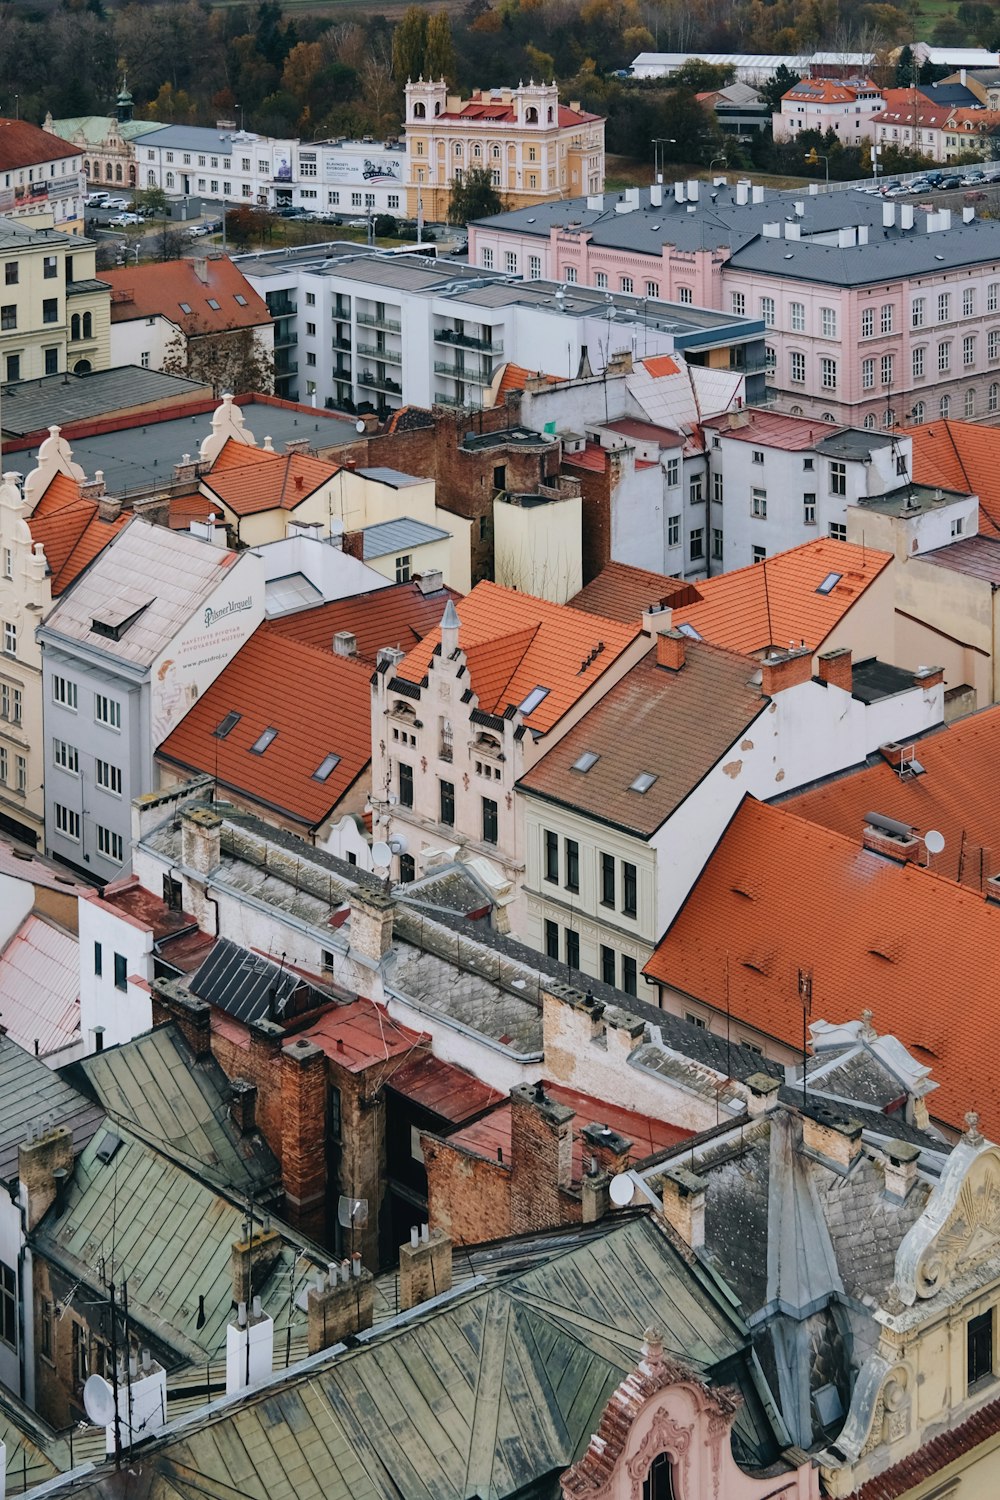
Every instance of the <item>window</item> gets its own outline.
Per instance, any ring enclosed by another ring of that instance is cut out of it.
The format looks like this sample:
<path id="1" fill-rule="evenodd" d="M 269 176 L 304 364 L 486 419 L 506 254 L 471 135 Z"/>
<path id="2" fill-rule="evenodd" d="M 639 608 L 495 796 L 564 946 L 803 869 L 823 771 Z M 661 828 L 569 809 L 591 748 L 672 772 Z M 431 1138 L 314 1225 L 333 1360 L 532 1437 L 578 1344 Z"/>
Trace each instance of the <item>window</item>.
<path id="1" fill-rule="evenodd" d="M 568 927 L 565 931 L 565 963 L 569 968 L 579 969 L 580 961 L 580 953 L 579 934 Z"/>
<path id="2" fill-rule="evenodd" d="M 544 830 L 544 846 L 545 880 L 554 883 L 559 883 L 559 842 L 557 834 L 548 830 Z"/>
<path id="3" fill-rule="evenodd" d="M 975 389 L 970 387 L 966 392 L 964 402 L 964 414 L 967 419 L 971 419 L 975 416 L 976 406 L 976 396 Z"/>
<path id="4" fill-rule="evenodd" d="M 963 292 L 963 317 L 970 317 L 975 315 L 975 292 L 974 288 L 966 288 Z"/>
<path id="5" fill-rule="evenodd" d="M 689 503 L 693 505 L 702 503 L 704 499 L 703 484 L 703 478 L 700 474 L 692 476 L 689 480 Z"/>
<path id="6" fill-rule="evenodd" d="M 764 454 L 762 450 L 752 449 L 752 462 L 755 464 L 764 465 Z"/>
<path id="7" fill-rule="evenodd" d="M 766 561 L 766 548 L 761 545 L 753 545 L 751 551 L 751 561 L 753 565 L 757 565 Z"/>
<path id="8" fill-rule="evenodd" d="M 913 378 L 918 379 L 923 378 L 925 371 L 925 349 L 922 347 L 912 349 L 912 368 Z"/>
<path id="9" fill-rule="evenodd" d="M 837 338 L 837 314 L 836 309 L 825 307 L 821 309 L 821 328 L 823 337 L 830 338 Z"/>
<path id="10" fill-rule="evenodd" d="M 616 980 L 616 957 L 615 950 L 605 945 L 600 945 L 600 963 L 602 983 L 614 987 Z"/>
<path id="11" fill-rule="evenodd" d="M 643 1483 L 642 1500 L 675 1500 L 675 1491 L 673 1483 L 673 1464 L 669 1452 L 660 1452 L 654 1457 Z"/>
<path id="12" fill-rule="evenodd" d="M 54 803 L 55 825 L 58 832 L 73 841 L 79 842 L 80 834 L 80 814 L 59 803 Z"/>
<path id="13" fill-rule="evenodd" d="M 121 729 L 121 706 L 120 702 L 104 695 L 97 694 L 95 698 L 95 721 L 117 730 Z"/>
<path id="14" fill-rule="evenodd" d="M 845 523 L 829 523 L 828 532 L 831 539 L 842 541 L 847 541 L 847 528 Z"/>
<path id="15" fill-rule="evenodd" d="M 634 864 L 623 861 L 622 866 L 623 914 L 634 918 L 637 913 L 637 868 Z"/>
<path id="16" fill-rule="evenodd" d="M 699 560 L 704 558 L 704 528 L 694 528 L 689 534 L 689 555 L 692 560 Z"/>
<path id="17" fill-rule="evenodd" d="M 44 324 L 54 324 L 58 322 L 58 299 L 55 298 L 43 299 L 42 308 L 42 320 Z"/>
<path id="18" fill-rule="evenodd" d="M 413 808 L 413 767 L 401 761 L 398 766 L 398 793 L 399 803 L 402 807 Z"/>
<path id="19" fill-rule="evenodd" d="M 122 769 L 99 758 L 96 762 L 96 780 L 97 786 L 115 795 L 122 796 Z"/>
<path id="20" fill-rule="evenodd" d="M 719 528 L 712 528 L 712 559 L 720 562 L 723 558 L 723 531 Z"/>
<path id="21" fill-rule="evenodd" d="M 760 518 L 766 518 L 767 512 L 766 490 L 755 488 L 751 490 L 751 513 L 753 517 Z"/>
<path id="22" fill-rule="evenodd" d="M 550 959 L 559 961 L 559 928 L 556 922 L 546 919 L 544 923 L 544 939 L 546 956 Z"/>
<path id="23" fill-rule="evenodd" d="M 967 1362 L 968 1386 L 970 1391 L 977 1382 L 993 1374 L 993 1327 L 994 1317 L 993 1310 L 989 1309 L 981 1315 L 971 1318 L 967 1327 Z"/>
<path id="24" fill-rule="evenodd" d="M 494 799 L 482 797 L 482 838 L 484 842 L 496 845 L 498 841 L 498 804 Z"/>
<path id="25" fill-rule="evenodd" d="M 121 835 L 98 824 L 97 831 L 97 841 L 100 854 L 118 864 L 123 862 L 123 839 Z M 126 984 L 118 984 L 118 955 L 116 955 L 116 987 L 124 989 Z"/>
<path id="26" fill-rule="evenodd" d="M 789 306 L 790 316 L 790 326 L 792 331 L 799 332 L 805 332 L 805 305 L 799 302 L 791 302 Z"/>
<path id="27" fill-rule="evenodd" d="M 8 579 L 12 579 L 14 575 L 13 562 L 13 550 L 6 546 L 3 551 L 3 576 Z"/>
<path id="28" fill-rule="evenodd" d="M 507 274 L 516 274 L 518 268 L 517 261 L 517 252 L 508 250 L 505 254 L 505 270 Z"/>
<path id="29" fill-rule="evenodd" d="M 871 338 L 874 333 L 874 309 L 869 307 L 862 310 L 861 321 L 861 338 Z"/>
<path id="30" fill-rule="evenodd" d="M 564 268 L 564 278 L 567 284 L 576 284 L 578 280 L 578 272 L 575 266 L 569 265 Z"/>
<path id="31" fill-rule="evenodd" d="M 529 279 L 539 279 L 541 276 L 541 257 L 534 255 L 529 255 L 528 260 L 528 273 Z"/>
<path id="32" fill-rule="evenodd" d="M 952 538 L 959 538 L 963 533 L 964 528 L 963 523 L 963 518 L 960 517 L 955 519 L 951 522 L 950 531 Z"/>
<path id="33" fill-rule="evenodd" d="M 408 583 L 411 579 L 412 555 L 407 554 L 395 557 L 395 581 L 398 583 Z"/>
<path id="34" fill-rule="evenodd" d="M 688 287 L 682 286 L 678 288 L 678 302 L 682 305 L 691 305 L 693 302 L 693 290 Z"/>
<path id="35" fill-rule="evenodd" d="M 18 1302 L 15 1269 L 0 1261 L 0 1340 L 14 1350 L 18 1348 Z"/>
<path id="36" fill-rule="evenodd" d="M 886 354 L 881 357 L 880 366 L 881 384 L 886 387 L 891 387 L 893 380 L 893 356 L 890 354 Z"/>
<path id="37" fill-rule="evenodd" d="M 1000 409 L 1000 386 L 996 383 L 992 383 L 989 388 L 988 399 L 988 410 L 992 413 Z"/>
<path id="38" fill-rule="evenodd" d="M 8 382 L 16 382 L 20 380 L 20 356 L 15 354 L 10 354 L 6 356 L 6 378 Z"/>
<path id="39" fill-rule="evenodd" d="M 996 311 L 998 307 L 998 294 L 1000 294 L 1000 283 L 989 283 L 987 290 L 987 311 Z"/>
<path id="40" fill-rule="evenodd" d="M 117 989 L 125 991 L 127 987 L 127 961 L 125 956 L 116 952 L 114 955 L 114 984 Z"/>
<path id="41" fill-rule="evenodd" d="M 439 821 L 448 826 L 453 826 L 455 819 L 455 791 L 453 783 L 442 780 L 439 783 Z"/>
<path id="42" fill-rule="evenodd" d="M 922 401 L 917 401 L 912 409 L 911 416 L 914 425 L 920 425 L 924 423 L 926 416 L 926 404 Z"/>
<path id="43" fill-rule="evenodd" d="M 600 856 L 601 882 L 601 904 L 613 908 L 616 904 L 616 864 L 614 856 L 603 852 Z"/>
<path id="44" fill-rule="evenodd" d="M 937 303 L 937 318 L 939 322 L 945 322 L 949 320 L 950 316 L 950 293 L 945 292 L 938 294 Z"/>
<path id="45" fill-rule="evenodd" d="M 741 316 L 745 315 L 746 300 L 743 292 L 733 292 L 731 295 L 731 311 L 736 315 Z"/>
<path id="46" fill-rule="evenodd" d="M 14 687 L 4 682 L 0 691 L 0 708 L 3 718 L 20 725 L 22 715 L 22 690 Z"/>
<path id="47" fill-rule="evenodd" d="M 968 368 L 975 365 L 975 349 L 976 341 L 974 335 L 969 335 L 964 337 L 962 341 L 963 359 L 963 367 Z"/>
<path id="48" fill-rule="evenodd" d="M 17 628 L 16 624 L 9 622 L 4 622 L 3 629 L 3 651 L 5 655 L 16 656 L 17 652 Z"/>
<path id="49" fill-rule="evenodd" d="M 821 383 L 822 389 L 836 389 L 837 383 L 837 361 L 828 357 L 820 358 Z"/>
<path id="50" fill-rule="evenodd" d="M 492 248 L 487 247 L 483 247 L 482 252 L 482 268 L 492 270 L 494 265 L 494 253 Z"/>
<path id="51" fill-rule="evenodd" d="M 314 337 L 316 334 L 316 324 L 312 322 L 307 322 L 305 326 L 306 336 L 309 337 Z"/>
<path id="52" fill-rule="evenodd" d="M 18 262 L 14 261 L 5 263 L 5 285 L 17 285 L 19 278 L 19 269 Z"/>
<path id="53" fill-rule="evenodd" d="M 918 297 L 913 300 L 911 307 L 911 326 L 915 328 L 924 326 L 926 301 L 924 297 Z"/>
<path id="54" fill-rule="evenodd" d="M 830 493 L 839 496 L 846 496 L 846 461 L 830 461 Z"/>
<path id="55" fill-rule="evenodd" d="M 665 468 L 665 480 L 667 487 L 677 487 L 679 484 L 679 460 L 676 458 L 671 458 L 666 461 Z"/>
<path id="56" fill-rule="evenodd" d="M 881 309 L 881 330 L 882 334 L 887 334 L 892 333 L 894 324 L 894 309 L 892 304 L 884 304 Z"/>
<path id="57" fill-rule="evenodd" d="M 102 975 L 103 967 L 103 957 L 102 946 L 100 942 L 94 942 L 94 974 L 99 977 Z"/>
<path id="58" fill-rule="evenodd" d="M 0 784 L 6 785 L 8 781 L 9 767 L 8 752 L 5 746 L 0 746 Z"/>
<path id="59" fill-rule="evenodd" d="M 767 296 L 763 296 L 760 300 L 760 311 L 761 317 L 766 327 L 770 328 L 775 326 L 775 301 L 773 297 Z"/>
<path id="60" fill-rule="evenodd" d="M 622 961 L 622 989 L 631 996 L 637 996 L 637 962 L 635 958 L 623 954 Z"/>
<path id="61" fill-rule="evenodd" d="M 654 281 L 645 281 L 645 296 L 649 298 L 659 298 L 659 283 Z"/>
<path id="62" fill-rule="evenodd" d="M 667 543 L 668 547 L 674 547 L 680 545 L 680 515 L 669 516 L 667 522 Z"/>
<path id="63" fill-rule="evenodd" d="M 804 382 L 806 377 L 806 358 L 803 352 L 793 351 L 790 356 L 790 378 L 792 382 L 799 383 Z"/>
<path id="64" fill-rule="evenodd" d="M 566 871 L 565 878 L 565 888 L 571 892 L 579 892 L 579 845 L 577 841 L 568 838 L 564 840 L 565 862 Z"/>
<path id="65" fill-rule="evenodd" d="M 713 476 L 713 493 L 712 498 L 714 503 L 723 503 L 724 495 L 724 480 L 723 475 L 716 472 Z"/>
<path id="66" fill-rule="evenodd" d="M 58 348 L 46 348 L 44 351 L 44 374 L 49 375 L 58 373 L 59 365 L 59 352 Z"/>
<path id="67" fill-rule="evenodd" d="M 867 358 L 862 361 L 862 389 L 869 390 L 874 387 L 875 379 L 875 361 L 871 358 Z"/>
<path id="68" fill-rule="evenodd" d="M 630 276 L 620 276 L 620 292 L 629 294 L 634 291 L 634 279 Z"/>
<path id="69" fill-rule="evenodd" d="M 942 420 L 947 420 L 950 416 L 950 396 L 944 395 L 940 398 L 939 405 L 939 414 Z"/>
<path id="70" fill-rule="evenodd" d="M 26 758 L 22 755 L 15 755 L 15 789 L 18 793 L 25 794 L 27 787 L 27 763 Z"/>
<path id="71" fill-rule="evenodd" d="M 415 860 L 410 854 L 401 854 L 399 857 L 399 876 L 401 884 L 411 883 L 415 880 L 416 872 Z"/>
<path id="72" fill-rule="evenodd" d="M 0 306 L 0 330 L 7 331 L 16 329 L 17 325 L 17 306 L 12 304 Z"/>
<path id="73" fill-rule="evenodd" d="M 79 757 L 77 748 L 57 738 L 53 743 L 53 757 L 55 765 L 73 775 L 79 775 Z"/>
<path id="74" fill-rule="evenodd" d="M 816 521 L 816 496 L 814 492 L 808 492 L 803 494 L 803 522 L 807 525 L 815 525 Z"/>
<path id="75" fill-rule="evenodd" d="M 988 357 L 991 361 L 995 361 L 1000 355 L 1000 330 L 991 330 L 988 335 Z"/>
<path id="76" fill-rule="evenodd" d="M 58 274 L 58 268 L 57 257 L 53 255 L 48 255 L 43 258 L 43 279 L 55 279 Z"/>
<path id="77" fill-rule="evenodd" d="M 946 372 L 950 369 L 951 357 L 951 343 L 946 341 L 939 344 L 937 363 L 939 372 Z"/>

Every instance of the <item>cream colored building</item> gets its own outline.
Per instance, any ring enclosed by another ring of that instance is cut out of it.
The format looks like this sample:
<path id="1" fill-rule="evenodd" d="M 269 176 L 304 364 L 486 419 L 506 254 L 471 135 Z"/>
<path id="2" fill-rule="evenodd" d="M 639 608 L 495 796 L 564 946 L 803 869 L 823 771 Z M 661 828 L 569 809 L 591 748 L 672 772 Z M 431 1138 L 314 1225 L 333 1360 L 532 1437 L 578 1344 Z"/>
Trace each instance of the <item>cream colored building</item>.
<path id="1" fill-rule="evenodd" d="M 83 175 L 89 188 L 123 192 L 135 191 L 137 184 L 137 173 L 135 139 L 139 136 L 146 136 L 165 127 L 153 121 L 135 121 L 133 117 L 133 98 L 124 82 L 116 101 L 116 113 L 112 116 L 95 115 L 54 120 L 49 112 L 43 123 L 43 129 L 71 143 L 81 155 Z"/>
<path id="2" fill-rule="evenodd" d="M 494 545 L 494 577 L 499 584 L 557 603 L 565 603 L 583 588 L 582 542 L 583 538 L 582 498 L 580 494 L 560 494 L 556 487 L 543 486 L 533 494 L 500 494 L 493 503 Z"/>
<path id="3" fill-rule="evenodd" d="M 507 208 L 522 208 L 535 203 L 603 192 L 605 171 L 604 119 L 581 109 L 579 102 L 561 106 L 556 85 L 532 82 L 518 87 L 477 91 L 468 101 L 448 93 L 447 83 L 420 81 L 407 83 L 405 121 L 408 212 L 415 216 L 421 207 L 426 220 L 447 221 L 452 186 L 471 170 L 487 169 Z"/>
<path id="4" fill-rule="evenodd" d="M 110 289 L 95 278 L 95 242 L 62 233 L 31 227 L 26 221 L 0 218 L 0 373 L 0 378 L 9 383 L 70 371 L 81 374 L 110 367 Z"/>

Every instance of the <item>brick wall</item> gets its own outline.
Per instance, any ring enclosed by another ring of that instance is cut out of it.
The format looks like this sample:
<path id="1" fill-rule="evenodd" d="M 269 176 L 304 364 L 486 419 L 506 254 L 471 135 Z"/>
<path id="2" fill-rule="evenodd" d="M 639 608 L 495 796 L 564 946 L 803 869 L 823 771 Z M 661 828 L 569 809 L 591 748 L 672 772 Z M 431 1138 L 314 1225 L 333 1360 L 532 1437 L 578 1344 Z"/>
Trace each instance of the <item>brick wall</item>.
<path id="1" fill-rule="evenodd" d="M 510 1204 L 510 1166 L 476 1156 L 433 1136 L 423 1134 L 422 1141 L 428 1184 L 429 1223 L 449 1236 L 455 1245 L 472 1245 L 507 1236 L 511 1233 Z"/>
<path id="2" fill-rule="evenodd" d="M 579 1219 L 579 1202 L 575 1212 L 568 1212 L 567 1193 L 571 1178 L 573 1112 L 530 1086 L 518 1086 L 511 1091 L 511 1225 L 513 1234 L 524 1233 Z"/>
<path id="3" fill-rule="evenodd" d="M 327 1062 L 325 1053 L 311 1041 L 300 1038 L 287 1044 L 282 1050 L 280 1070 L 280 1088 L 282 1119 L 282 1172 L 288 1221 L 314 1238 L 323 1239 L 327 1233 L 326 1097 L 327 1093 Z"/>
<path id="4" fill-rule="evenodd" d="M 583 576 L 585 585 L 598 575 L 611 558 L 611 495 L 614 477 L 614 471 L 611 465 L 614 455 L 609 453 L 609 468 L 601 473 L 569 467 L 568 472 L 581 481 L 582 511 L 582 554 Z"/>

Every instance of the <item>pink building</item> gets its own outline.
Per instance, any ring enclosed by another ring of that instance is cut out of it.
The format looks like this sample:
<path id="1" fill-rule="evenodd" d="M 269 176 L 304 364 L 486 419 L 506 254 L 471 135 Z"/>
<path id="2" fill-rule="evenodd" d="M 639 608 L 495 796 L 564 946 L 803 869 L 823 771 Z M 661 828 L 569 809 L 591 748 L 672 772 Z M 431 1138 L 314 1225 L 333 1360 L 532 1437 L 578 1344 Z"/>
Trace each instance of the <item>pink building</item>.
<path id="1" fill-rule="evenodd" d="M 868 78 L 841 80 L 826 78 L 813 78 L 801 80 L 782 97 L 780 110 L 772 116 L 772 129 L 775 140 L 793 139 L 804 131 L 834 132 L 843 146 L 858 146 L 873 139 L 872 118 L 883 106 L 883 97 L 877 85 Z"/>

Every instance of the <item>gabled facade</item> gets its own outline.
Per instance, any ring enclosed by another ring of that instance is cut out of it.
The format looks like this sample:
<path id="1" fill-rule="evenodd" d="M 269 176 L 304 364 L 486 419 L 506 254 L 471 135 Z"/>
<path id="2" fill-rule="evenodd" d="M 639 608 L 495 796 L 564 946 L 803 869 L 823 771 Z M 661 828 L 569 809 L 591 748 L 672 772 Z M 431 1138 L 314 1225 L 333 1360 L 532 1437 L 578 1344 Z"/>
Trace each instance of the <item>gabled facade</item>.
<path id="1" fill-rule="evenodd" d="M 37 219 L 67 233 L 81 236 L 84 231 L 84 202 L 85 180 L 78 146 L 66 143 L 25 119 L 0 118 L 0 214 L 20 218 Z"/>

